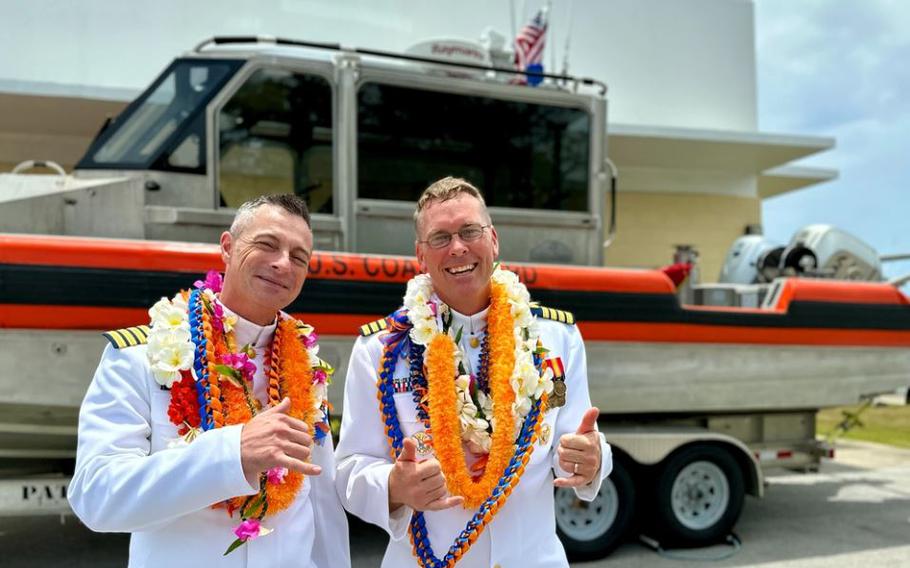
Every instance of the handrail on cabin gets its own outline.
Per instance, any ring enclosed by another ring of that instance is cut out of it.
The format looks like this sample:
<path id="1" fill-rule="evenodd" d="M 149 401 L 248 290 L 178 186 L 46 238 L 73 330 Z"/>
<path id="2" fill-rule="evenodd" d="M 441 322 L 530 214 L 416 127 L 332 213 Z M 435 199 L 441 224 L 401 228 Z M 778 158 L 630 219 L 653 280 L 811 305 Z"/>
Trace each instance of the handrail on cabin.
<path id="1" fill-rule="evenodd" d="M 366 48 L 346 47 L 336 43 L 306 41 L 263 35 L 239 36 L 215 36 L 202 41 L 195 46 L 193 51 L 198 53 L 210 45 L 253 44 L 266 44 L 345 52 L 363 55 L 460 68 L 483 71 L 491 71 L 515 76 L 538 77 L 551 80 L 565 84 L 570 83 L 574 85 L 576 92 L 579 85 L 596 87 L 600 96 L 605 96 L 607 89 L 607 85 L 601 81 L 587 77 L 579 77 L 563 74 L 552 74 L 540 72 L 531 72 L 495 66 L 449 61 L 433 58 Z"/>

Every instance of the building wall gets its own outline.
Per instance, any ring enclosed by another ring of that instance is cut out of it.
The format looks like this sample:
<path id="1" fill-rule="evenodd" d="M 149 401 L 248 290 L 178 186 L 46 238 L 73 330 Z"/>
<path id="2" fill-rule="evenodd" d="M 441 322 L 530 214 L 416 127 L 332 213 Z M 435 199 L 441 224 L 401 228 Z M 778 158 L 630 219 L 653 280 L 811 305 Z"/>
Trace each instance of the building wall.
<path id="1" fill-rule="evenodd" d="M 699 253 L 699 264 L 702 282 L 716 282 L 726 253 L 733 241 L 744 233 L 746 225 L 760 223 L 761 203 L 757 198 L 703 194 L 672 194 L 649 192 L 620 192 L 617 198 L 617 239 L 605 252 L 606 265 L 639 268 L 654 268 L 671 263 L 676 244 L 692 244 Z"/>
<path id="2" fill-rule="evenodd" d="M 615 242 L 605 253 L 605 263 L 610 266 L 652 268 L 670 263 L 677 244 L 692 245 L 698 250 L 701 282 L 715 282 L 727 251 L 735 239 L 743 234 L 747 225 L 761 223 L 761 201 L 758 195 L 756 175 L 752 174 L 700 169 L 620 167 L 617 202 L 617 234 Z"/>
<path id="3" fill-rule="evenodd" d="M 26 160 L 53 160 L 69 171 L 82 156 L 89 144 L 108 116 L 117 116 L 126 105 L 121 101 L 95 100 L 71 97 L 35 96 L 20 94 L 0 93 L 0 172 L 8 172 L 17 164 Z"/>
<path id="4" fill-rule="evenodd" d="M 572 56 L 576 72 L 604 80 L 609 86 L 610 122 L 673 127 L 748 131 L 757 129 L 757 109 L 753 5 L 748 0 L 575 0 L 576 20 L 573 27 Z"/>

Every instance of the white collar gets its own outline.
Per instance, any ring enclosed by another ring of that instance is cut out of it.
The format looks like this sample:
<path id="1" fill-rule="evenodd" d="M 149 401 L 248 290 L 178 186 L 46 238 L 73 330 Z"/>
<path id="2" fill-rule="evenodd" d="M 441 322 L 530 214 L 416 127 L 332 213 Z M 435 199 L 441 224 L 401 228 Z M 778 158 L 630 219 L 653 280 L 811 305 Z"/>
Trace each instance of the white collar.
<path id="1" fill-rule="evenodd" d="M 456 329 L 460 326 L 465 334 L 474 335 L 485 331 L 487 324 L 487 316 L 490 306 L 473 315 L 465 315 L 450 309 L 452 316 L 452 327 Z"/>
<path id="2" fill-rule="evenodd" d="M 248 320 L 237 314 L 221 303 L 226 315 L 234 315 L 237 319 L 234 328 L 235 338 L 238 348 L 249 344 L 255 348 L 265 348 L 270 344 L 277 325 L 277 318 L 271 323 L 265 326 L 262 326 Z"/>

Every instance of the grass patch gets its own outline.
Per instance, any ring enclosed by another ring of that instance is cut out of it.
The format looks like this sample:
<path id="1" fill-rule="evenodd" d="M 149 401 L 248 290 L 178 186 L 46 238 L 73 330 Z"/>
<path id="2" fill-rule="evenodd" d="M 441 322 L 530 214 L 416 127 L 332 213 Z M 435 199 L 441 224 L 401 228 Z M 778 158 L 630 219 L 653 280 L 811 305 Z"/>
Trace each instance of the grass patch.
<path id="1" fill-rule="evenodd" d="M 849 439 L 880 443 L 903 448 L 910 448 L 910 405 L 903 406 L 888 406 L 870 407 L 861 413 L 859 417 L 861 424 L 848 431 L 843 437 Z M 817 416 L 816 430 L 820 436 L 825 436 L 834 429 L 843 419 L 843 411 L 855 412 L 858 406 L 830 408 L 820 411 Z"/>

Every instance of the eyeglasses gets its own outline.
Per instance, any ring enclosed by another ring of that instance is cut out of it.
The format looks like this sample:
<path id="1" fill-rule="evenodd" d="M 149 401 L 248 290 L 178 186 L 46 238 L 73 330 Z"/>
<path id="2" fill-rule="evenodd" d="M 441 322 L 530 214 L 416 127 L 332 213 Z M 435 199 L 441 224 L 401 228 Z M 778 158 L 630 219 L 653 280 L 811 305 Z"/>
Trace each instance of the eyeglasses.
<path id="1" fill-rule="evenodd" d="M 438 232 L 431 235 L 425 240 L 416 242 L 427 245 L 434 249 L 440 249 L 449 245 L 452 241 L 453 237 L 457 234 L 460 240 L 465 243 L 476 241 L 482 237 L 486 228 L 492 227 L 492 225 L 485 225 L 469 224 L 461 227 L 456 233 L 442 232 Z"/>

